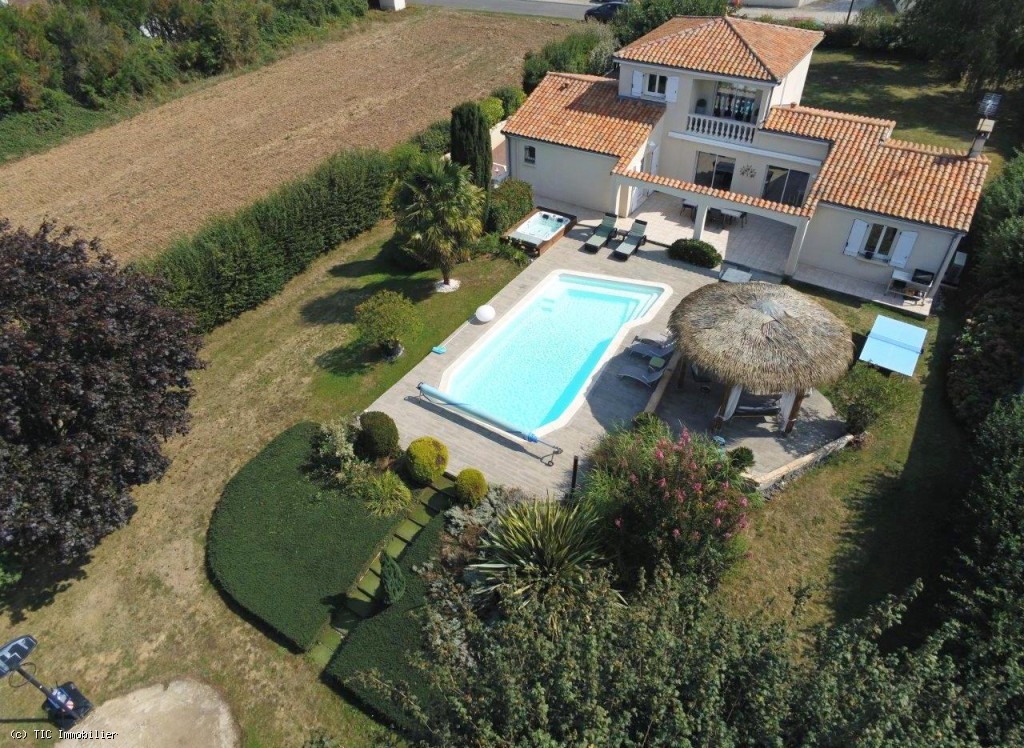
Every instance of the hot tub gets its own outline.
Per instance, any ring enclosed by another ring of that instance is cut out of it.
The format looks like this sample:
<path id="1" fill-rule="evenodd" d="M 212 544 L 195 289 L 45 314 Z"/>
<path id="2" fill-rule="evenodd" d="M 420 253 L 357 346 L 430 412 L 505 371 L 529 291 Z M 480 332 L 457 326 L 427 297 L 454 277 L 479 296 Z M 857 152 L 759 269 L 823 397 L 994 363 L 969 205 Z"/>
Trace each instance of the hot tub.
<path id="1" fill-rule="evenodd" d="M 533 210 L 521 223 L 506 233 L 505 238 L 509 241 L 520 246 L 535 256 L 542 253 L 564 235 L 576 223 L 576 217 L 562 214 L 540 207 Z"/>

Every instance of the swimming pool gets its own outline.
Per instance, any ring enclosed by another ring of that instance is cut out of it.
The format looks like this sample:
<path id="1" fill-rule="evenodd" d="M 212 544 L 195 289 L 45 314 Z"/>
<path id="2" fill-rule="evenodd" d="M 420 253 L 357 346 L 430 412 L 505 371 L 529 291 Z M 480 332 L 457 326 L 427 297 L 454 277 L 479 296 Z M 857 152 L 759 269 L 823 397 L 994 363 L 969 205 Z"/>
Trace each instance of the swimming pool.
<path id="1" fill-rule="evenodd" d="M 668 285 L 558 270 L 548 276 L 499 321 L 443 374 L 440 388 L 449 397 L 483 413 L 539 435 L 565 425 L 582 402 L 588 385 L 631 327 L 648 322 L 672 293 Z"/>

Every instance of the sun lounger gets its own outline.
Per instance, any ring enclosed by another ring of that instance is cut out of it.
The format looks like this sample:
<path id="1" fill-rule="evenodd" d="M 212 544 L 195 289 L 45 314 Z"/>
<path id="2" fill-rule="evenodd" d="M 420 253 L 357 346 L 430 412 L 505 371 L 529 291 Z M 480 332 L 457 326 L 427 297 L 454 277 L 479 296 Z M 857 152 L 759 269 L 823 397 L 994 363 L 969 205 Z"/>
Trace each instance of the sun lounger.
<path id="1" fill-rule="evenodd" d="M 646 233 L 647 221 L 635 220 L 633 224 L 625 238 L 617 246 L 613 248 L 613 254 L 627 260 L 646 240 L 645 231 Z"/>
<path id="2" fill-rule="evenodd" d="M 657 347 L 662 347 L 673 341 L 674 337 L 672 333 L 667 330 L 645 329 L 635 335 L 634 341 Z"/>
<path id="3" fill-rule="evenodd" d="M 665 367 L 654 369 L 648 366 L 634 364 L 623 367 L 618 374 L 620 378 L 630 378 L 642 383 L 649 387 L 654 387 L 665 373 Z"/>
<path id="4" fill-rule="evenodd" d="M 670 341 L 661 346 L 650 345 L 642 342 L 635 342 L 630 345 L 627 350 L 627 354 L 639 356 L 645 358 L 667 358 L 671 356 L 675 349 L 675 341 Z"/>
<path id="5" fill-rule="evenodd" d="M 595 252 L 605 245 L 615 230 L 616 216 L 610 213 L 606 213 L 600 225 L 596 227 L 591 235 L 584 244 L 584 248 L 588 251 Z"/>

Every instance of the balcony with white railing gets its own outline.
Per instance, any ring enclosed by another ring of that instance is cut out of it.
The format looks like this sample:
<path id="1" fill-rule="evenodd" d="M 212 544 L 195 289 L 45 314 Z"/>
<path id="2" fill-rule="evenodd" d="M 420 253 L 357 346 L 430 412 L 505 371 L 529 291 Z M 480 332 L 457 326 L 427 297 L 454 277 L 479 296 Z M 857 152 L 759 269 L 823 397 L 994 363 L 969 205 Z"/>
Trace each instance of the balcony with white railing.
<path id="1" fill-rule="evenodd" d="M 748 143 L 753 141 L 756 125 L 731 119 L 697 114 L 688 114 L 686 131 L 696 135 L 730 141 Z"/>

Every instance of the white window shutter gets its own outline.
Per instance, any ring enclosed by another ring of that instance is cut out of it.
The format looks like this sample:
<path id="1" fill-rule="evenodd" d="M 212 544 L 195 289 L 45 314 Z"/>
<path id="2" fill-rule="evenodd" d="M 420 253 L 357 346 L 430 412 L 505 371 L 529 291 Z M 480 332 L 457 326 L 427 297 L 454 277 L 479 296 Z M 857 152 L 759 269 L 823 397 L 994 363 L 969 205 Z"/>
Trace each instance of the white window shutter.
<path id="1" fill-rule="evenodd" d="M 631 95 L 637 97 L 641 96 L 643 84 L 643 74 L 639 71 L 633 71 L 632 76 L 632 82 Z"/>
<path id="2" fill-rule="evenodd" d="M 852 226 L 847 243 L 843 251 L 844 255 L 856 256 L 861 249 L 868 227 L 867 223 L 859 219 L 855 219 Z"/>
<path id="3" fill-rule="evenodd" d="M 917 232 L 907 231 L 901 231 L 895 244 L 890 261 L 890 265 L 897 268 L 905 268 L 911 254 L 918 235 Z"/>
<path id="4" fill-rule="evenodd" d="M 676 102 L 678 96 L 679 78 L 674 76 L 667 78 L 666 97 L 666 102 Z"/>

